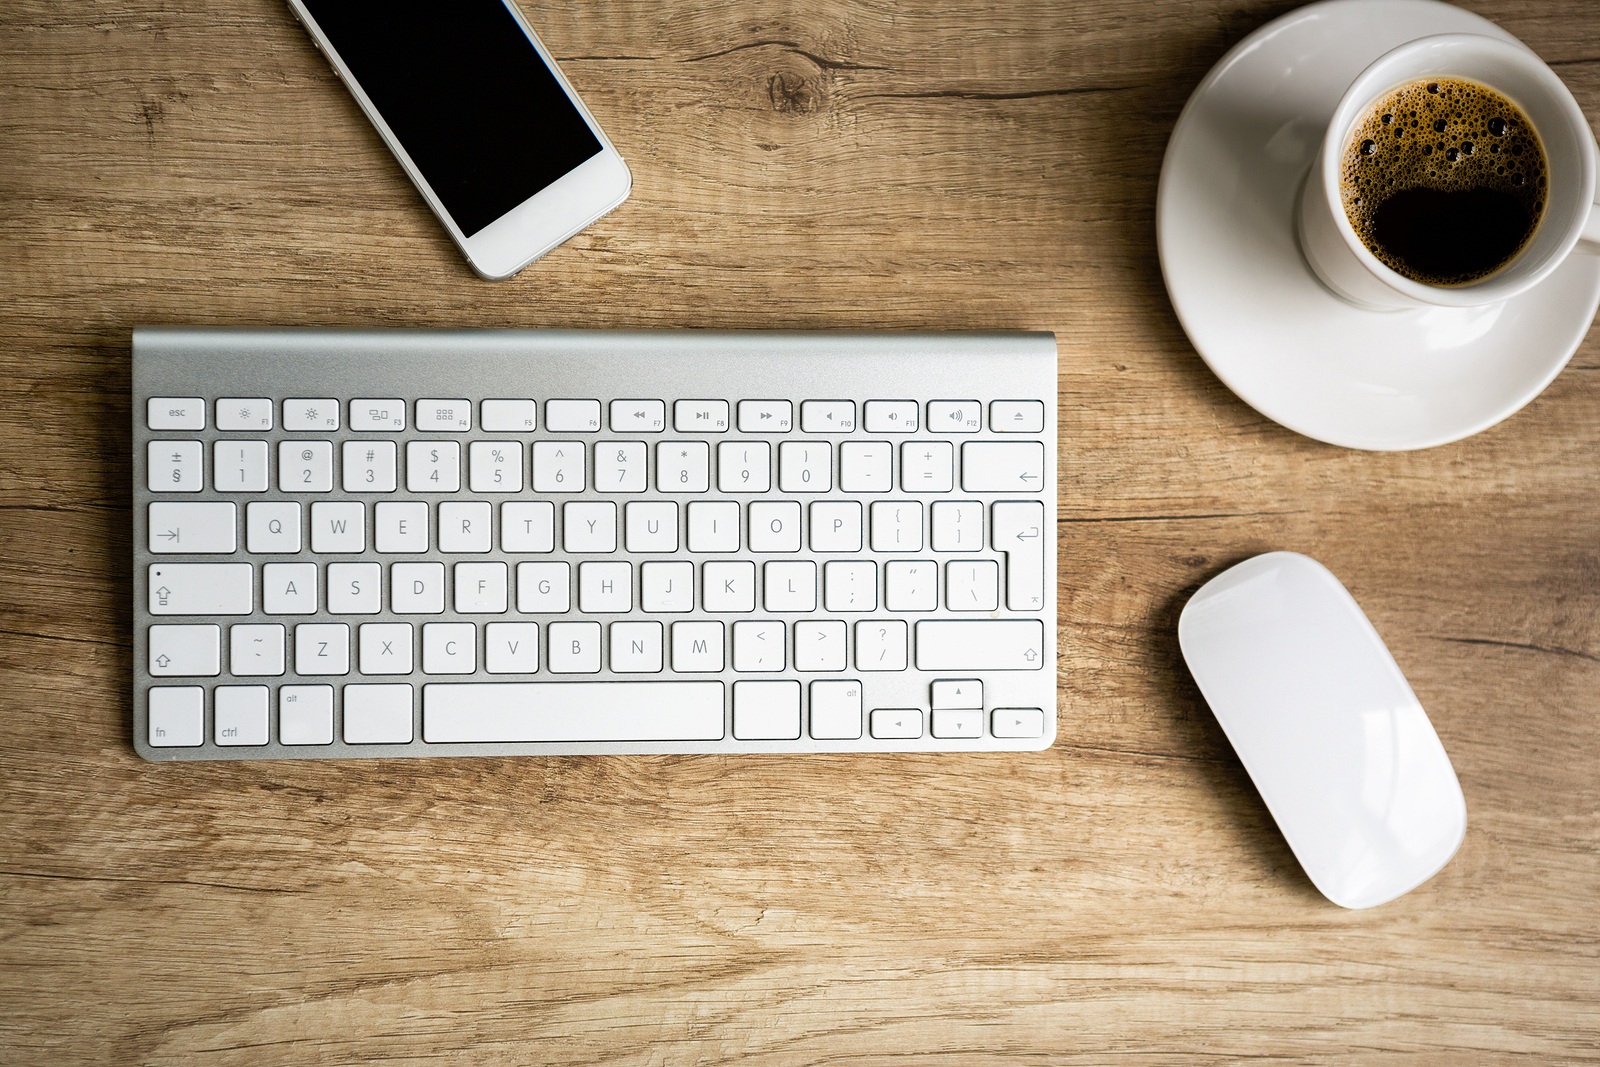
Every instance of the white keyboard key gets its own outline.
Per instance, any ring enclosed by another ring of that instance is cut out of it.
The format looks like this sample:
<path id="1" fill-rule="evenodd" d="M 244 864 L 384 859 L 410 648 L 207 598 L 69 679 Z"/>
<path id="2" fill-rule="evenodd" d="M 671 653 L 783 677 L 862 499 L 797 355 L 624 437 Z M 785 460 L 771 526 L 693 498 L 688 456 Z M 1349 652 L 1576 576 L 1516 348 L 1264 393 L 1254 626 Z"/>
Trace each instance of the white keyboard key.
<path id="1" fill-rule="evenodd" d="M 500 614 L 506 612 L 508 601 L 508 569 L 504 562 L 476 562 L 472 563 L 457 563 L 454 568 L 454 609 L 459 614 Z"/>
<path id="2" fill-rule="evenodd" d="M 614 622 L 610 627 L 610 670 L 615 673 L 660 673 L 663 663 L 663 625 L 658 622 Z"/>
<path id="3" fill-rule="evenodd" d="M 749 546 L 751 551 L 765 553 L 781 552 L 786 553 L 798 552 L 801 547 L 801 504 L 793 501 L 760 501 L 749 504 Z"/>
<path id="4" fill-rule="evenodd" d="M 449 553 L 484 553 L 492 549 L 492 505 L 487 502 L 471 501 L 467 502 L 443 502 L 438 507 L 438 550 Z"/>
<path id="5" fill-rule="evenodd" d="M 764 609 L 771 612 L 811 612 L 815 610 L 817 598 L 817 577 L 816 562 L 808 560 L 793 561 L 772 561 L 765 564 L 763 572 Z"/>
<path id="6" fill-rule="evenodd" d="M 570 565 L 565 562 L 520 562 L 517 567 L 517 611 L 524 614 L 560 614 L 570 610 Z"/>
<path id="7" fill-rule="evenodd" d="M 632 564 L 625 561 L 588 561 L 578 565 L 579 592 L 579 611 L 588 614 L 621 614 L 632 610 Z"/>
<path id="8" fill-rule="evenodd" d="M 374 548 L 381 553 L 420 553 L 428 550 L 429 528 L 428 504 L 420 501 L 387 501 L 376 504 L 374 510 Z"/>
<path id="9" fill-rule="evenodd" d="M 608 501 L 569 502 L 563 506 L 563 548 L 565 552 L 600 553 L 615 552 L 617 545 L 617 511 L 615 503 Z"/>
<path id="10" fill-rule="evenodd" d="M 691 553 L 724 553 L 737 551 L 740 543 L 740 511 L 738 502 L 696 502 L 688 504 L 688 548 Z"/>
<path id="11" fill-rule="evenodd" d="M 832 490 L 832 448 L 831 444 L 799 441 L 782 442 L 779 447 L 779 489 L 787 493 L 822 493 Z"/>
<path id="12" fill-rule="evenodd" d="M 204 689 L 198 686 L 156 686 L 148 691 L 148 743 L 154 747 L 194 747 L 204 744 Z"/>
<path id="13" fill-rule="evenodd" d="M 733 736 L 741 740 L 794 740 L 800 737 L 801 716 L 800 707 L 800 683 L 796 681 L 772 680 L 768 681 L 736 681 L 733 686 Z"/>
<path id="14" fill-rule="evenodd" d="M 931 684 L 931 706 L 934 710 L 949 709 L 983 709 L 983 686 L 980 679 L 959 679 L 957 680 L 938 680 Z"/>
<path id="15" fill-rule="evenodd" d="M 726 432 L 729 424 L 729 403 L 725 400 L 679 400 L 674 402 L 673 412 L 674 428 L 677 432 Z"/>
<path id="16" fill-rule="evenodd" d="M 738 404 L 738 430 L 743 433 L 786 433 L 792 431 L 792 402 L 787 400 L 741 400 Z"/>
<path id="17" fill-rule="evenodd" d="M 656 400 L 613 400 L 610 404 L 610 426 L 614 432 L 662 432 L 665 427 L 665 401 Z"/>
<path id="18" fill-rule="evenodd" d="M 423 687 L 423 739 L 429 743 L 684 741 L 721 739 L 724 735 L 724 688 L 722 682 L 605 681 L 589 682 L 531 682 L 430 684 Z"/>
<path id="19" fill-rule="evenodd" d="M 342 675 L 349 673 L 349 626 L 345 624 L 300 624 L 295 627 L 294 635 L 295 655 L 295 672 L 303 676 Z"/>
<path id="20" fill-rule="evenodd" d="M 553 399 L 546 402 L 546 431 L 553 433 L 578 432 L 593 432 L 600 430 L 601 406 L 597 399 Z"/>
<path id="21" fill-rule="evenodd" d="M 283 401 L 282 420 L 283 428 L 290 432 L 331 432 L 340 428 L 340 405 L 337 400 L 329 398 L 291 398 Z"/>
<path id="22" fill-rule="evenodd" d="M 531 432 L 537 428 L 537 403 L 530 399 L 485 399 L 480 404 L 480 425 L 484 431 L 497 433 L 506 432 Z"/>
<path id="23" fill-rule="evenodd" d="M 1044 735 L 1044 716 L 1041 708 L 996 708 L 991 717 L 991 731 L 996 738 L 1036 738 Z"/>
<path id="24" fill-rule="evenodd" d="M 665 493 L 687 493 L 706 492 L 709 487 L 709 445 L 705 442 L 683 441 L 662 441 L 657 448 L 656 490 Z"/>
<path id="25" fill-rule="evenodd" d="M 954 456 L 952 443 L 943 441 L 905 442 L 901 447 L 901 490 L 910 493 L 924 493 L 947 492 L 952 489 Z"/>
<path id="26" fill-rule="evenodd" d="M 199 492 L 203 487 L 203 449 L 200 441 L 150 441 L 147 447 L 147 488 L 153 493 L 186 492 Z"/>
<path id="27" fill-rule="evenodd" d="M 815 552 L 859 552 L 862 547 L 862 507 L 858 501 L 819 501 L 810 505 L 810 549 Z"/>
<path id="28" fill-rule="evenodd" d="M 236 506 L 230 502 L 158 502 L 149 504 L 149 550 L 157 554 L 199 554 L 230 553 L 236 551 Z"/>
<path id="29" fill-rule="evenodd" d="M 318 606 L 318 565 L 313 562 L 300 563 L 277 563 L 265 564 L 262 569 L 263 611 L 270 615 L 286 615 L 315 614 Z"/>
<path id="30" fill-rule="evenodd" d="M 280 492 L 329 492 L 333 485 L 333 453 L 331 441 L 280 441 L 278 448 L 278 487 Z"/>
<path id="31" fill-rule="evenodd" d="M 678 504 L 668 501 L 641 502 L 636 501 L 625 504 L 625 542 L 627 551 L 633 553 L 659 552 L 664 553 L 678 551 Z"/>
<path id="32" fill-rule="evenodd" d="M 542 493 L 580 493 L 586 487 L 584 449 L 582 444 L 568 441 L 541 441 L 534 443 L 532 451 L 532 484 L 534 491 Z"/>
<path id="33" fill-rule="evenodd" d="M 870 433 L 911 433 L 916 431 L 920 424 L 918 402 L 909 400 L 876 400 L 865 403 L 865 429 Z"/>
<path id="34" fill-rule="evenodd" d="M 413 671 L 413 626 L 408 623 L 368 623 L 360 625 L 358 633 L 358 665 L 362 675 L 408 675 Z"/>
<path id="35" fill-rule="evenodd" d="M 988 612 L 999 608 L 999 562 L 992 560 L 951 561 L 946 567 L 946 607 L 955 612 Z"/>
<path id="36" fill-rule="evenodd" d="M 478 441 L 471 444 L 469 450 L 469 486 L 474 493 L 514 493 L 523 490 L 523 445 L 517 441 Z"/>
<path id="37" fill-rule="evenodd" d="M 981 551 L 983 544 L 983 505 L 976 501 L 936 501 L 931 505 L 932 547 L 935 552 L 968 552 Z"/>
<path id="38" fill-rule="evenodd" d="M 390 566 L 390 599 L 391 611 L 396 614 L 439 614 L 444 611 L 445 595 L 445 565 L 440 562 L 417 562 L 395 563 Z"/>
<path id="39" fill-rule="evenodd" d="M 219 746 L 265 746 L 268 742 L 270 689 L 266 686 L 219 686 L 214 692 L 214 739 Z"/>
<path id="40" fill-rule="evenodd" d="M 794 624 L 795 657 L 795 670 L 809 672 L 844 671 L 847 665 L 847 624 L 839 620 L 800 621 Z M 859 736 L 859 691 L 856 695 L 857 733 L 851 736 Z"/>
<path id="41" fill-rule="evenodd" d="M 944 709 L 936 708 L 931 711 L 931 732 L 934 737 L 944 739 L 978 738 L 982 736 L 983 711 L 974 709 Z"/>
<path id="42" fill-rule="evenodd" d="M 312 503 L 310 514 L 312 551 L 316 553 L 357 553 L 365 550 L 365 505 L 359 502 L 339 501 L 319 502 Z"/>
<path id="43" fill-rule="evenodd" d="M 692 611 L 694 595 L 693 564 L 685 561 L 653 561 L 641 564 L 641 609 L 651 613 L 667 613 Z"/>
<path id="44" fill-rule="evenodd" d="M 855 623 L 855 660 L 858 671 L 899 671 L 907 669 L 907 622 L 899 619 L 874 619 Z"/>
<path id="45" fill-rule="evenodd" d="M 730 613 L 747 613 L 755 610 L 755 564 L 750 560 L 708 562 L 702 565 L 702 606 L 707 612 Z"/>
<path id="46" fill-rule="evenodd" d="M 1014 433 L 1037 434 L 1043 432 L 1045 411 L 1043 402 L 1036 400 L 1007 400 L 991 402 L 989 415 L 990 429 L 997 433 Z"/>
<path id="47" fill-rule="evenodd" d="M 870 515 L 870 540 L 874 552 L 915 552 L 923 549 L 923 505 L 917 501 L 878 501 L 871 504 Z"/>
<path id="48" fill-rule="evenodd" d="M 840 489 L 845 492 L 889 492 L 892 486 L 893 446 L 886 442 L 848 442 L 840 445 Z"/>
<path id="49" fill-rule="evenodd" d="M 815 739 L 849 740 L 860 738 L 862 733 L 861 685 L 857 680 L 821 680 L 811 682 L 809 688 L 810 710 L 810 736 Z"/>
<path id="50" fill-rule="evenodd" d="M 280 687 L 278 733 L 280 743 L 287 746 L 327 745 L 333 743 L 334 691 L 331 685 L 295 685 Z"/>
<path id="51" fill-rule="evenodd" d="M 274 403 L 268 398 L 221 398 L 216 403 L 216 428 L 222 431 L 252 431 L 257 432 L 271 430 L 274 424 Z"/>
<path id="52" fill-rule="evenodd" d="M 995 548 L 1007 554 L 1006 577 L 1007 605 L 1012 611 L 1037 612 L 1043 608 L 1045 588 L 1044 511 L 1042 501 L 996 502 L 991 509 L 993 525 L 992 542 Z"/>
<path id="53" fill-rule="evenodd" d="M 291 501 L 256 501 L 246 505 L 246 549 L 252 553 L 294 553 L 300 551 L 302 540 L 301 520 L 302 512 L 300 503 Z"/>
<path id="54" fill-rule="evenodd" d="M 885 563 L 885 606 L 889 611 L 930 612 L 938 608 L 937 582 L 938 565 L 929 559 L 912 561 L 896 560 Z"/>
<path id="55" fill-rule="evenodd" d="M 554 504 L 548 501 L 518 501 L 502 503 L 501 507 L 500 526 L 501 548 L 505 552 L 528 553 L 544 553 L 554 551 Z"/>
<path id="56" fill-rule="evenodd" d="M 397 449 L 393 441 L 346 441 L 342 447 L 342 485 L 345 492 L 391 492 L 396 489 L 397 479 L 396 471 Z"/>
<path id="57" fill-rule="evenodd" d="M 466 399 L 423 399 L 416 402 L 416 430 L 420 433 L 445 432 L 465 432 L 471 429 L 472 404 Z"/>
<path id="58" fill-rule="evenodd" d="M 472 623 L 429 623 L 422 626 L 422 671 L 428 674 L 470 674 L 476 672 L 476 626 Z"/>
<path id="59" fill-rule="evenodd" d="M 230 627 L 229 638 L 230 660 L 230 672 L 237 676 L 279 676 L 285 672 L 285 626 L 273 624 L 237 624 Z"/>
<path id="60" fill-rule="evenodd" d="M 344 687 L 343 740 L 348 744 L 408 744 L 414 739 L 412 686 L 404 683 L 352 684 Z"/>
<path id="61" fill-rule="evenodd" d="M 220 627 L 213 625 L 151 625 L 148 631 L 148 671 L 153 676 L 214 676 L 220 673 Z"/>
<path id="62" fill-rule="evenodd" d="M 413 441 L 408 443 L 406 453 L 406 481 L 408 491 L 415 493 L 426 492 L 457 492 L 460 487 L 460 460 L 459 443 L 454 441 Z"/>
<path id="63" fill-rule="evenodd" d="M 1042 668 L 1043 624 L 1040 620 L 923 620 L 916 623 L 916 665 L 919 670 L 935 671 L 1038 670 Z"/>
<path id="64" fill-rule="evenodd" d="M 718 486 L 722 493 L 765 493 L 771 488 L 771 460 L 770 445 L 765 442 L 723 442 L 718 445 Z"/>
<path id="65" fill-rule="evenodd" d="M 882 708 L 873 710 L 870 717 L 870 730 L 873 737 L 879 739 L 909 739 L 920 738 L 923 734 L 921 710 L 913 708 L 907 709 Z"/>
<path id="66" fill-rule="evenodd" d="M 549 646 L 547 659 L 550 672 L 559 674 L 598 673 L 601 668 L 601 625 L 597 622 L 551 622 L 547 627 Z"/>
<path id="67" fill-rule="evenodd" d="M 539 665 L 539 636 L 537 623 L 491 623 L 485 627 L 485 671 L 498 674 L 531 674 L 537 672 Z"/>
<path id="68" fill-rule="evenodd" d="M 643 442 L 611 442 L 597 442 L 595 447 L 594 466 L 595 489 L 602 492 L 637 493 L 647 491 L 646 447 Z"/>
<path id="69" fill-rule="evenodd" d="M 213 444 L 213 489 L 223 492 L 265 492 L 268 487 L 268 447 L 265 441 L 219 441 Z"/>
<path id="70" fill-rule="evenodd" d="M 849 560 L 830 560 L 824 564 L 824 607 L 829 613 L 862 612 L 874 610 L 877 605 L 877 582 L 876 563 L 871 561 Z"/>
<path id="71" fill-rule="evenodd" d="M 672 670 L 679 673 L 720 672 L 724 669 L 724 630 L 721 622 L 682 621 L 673 623 L 671 628 L 672 656 Z"/>
<path id="72" fill-rule="evenodd" d="M 967 442 L 962 445 L 962 489 L 967 492 L 1038 492 L 1043 485 L 1045 462 L 1044 445 L 1039 442 Z"/>
<path id="73" fill-rule="evenodd" d="M 356 399 L 350 401 L 350 429 L 357 432 L 396 432 L 406 430 L 406 403 L 399 399 Z"/>
<path id="74" fill-rule="evenodd" d="M 327 567 L 327 611 L 332 614 L 377 614 L 382 608 L 381 567 L 379 563 L 330 563 Z"/>
<path id="75" fill-rule="evenodd" d="M 150 565 L 148 573 L 150 596 L 148 610 L 155 615 L 247 615 L 253 611 L 254 566 L 249 563 L 159 563 Z"/>
<path id="76" fill-rule="evenodd" d="M 983 424 L 983 405 L 975 400 L 944 400 L 928 402 L 927 429 L 935 433 L 975 433 L 981 431 Z"/>
<path id="77" fill-rule="evenodd" d="M 786 637 L 784 623 L 772 621 L 741 621 L 733 624 L 733 670 L 744 673 L 779 672 L 786 666 Z"/>
<path id="78" fill-rule="evenodd" d="M 807 433 L 849 433 L 855 431 L 855 402 L 848 400 L 808 400 L 801 403 L 801 430 Z"/>
<path id="79" fill-rule="evenodd" d="M 153 431 L 203 430 L 206 426 L 206 401 L 197 397 L 150 397 L 147 402 L 147 427 Z"/>

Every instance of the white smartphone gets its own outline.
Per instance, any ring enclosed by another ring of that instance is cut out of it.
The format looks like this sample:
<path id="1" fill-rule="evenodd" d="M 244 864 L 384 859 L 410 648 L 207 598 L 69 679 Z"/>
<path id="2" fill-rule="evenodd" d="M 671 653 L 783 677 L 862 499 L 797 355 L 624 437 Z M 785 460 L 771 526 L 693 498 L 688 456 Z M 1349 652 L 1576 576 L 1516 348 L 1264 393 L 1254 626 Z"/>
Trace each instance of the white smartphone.
<path id="1" fill-rule="evenodd" d="M 382 4 L 344 0 L 289 0 L 289 4 L 477 273 L 493 280 L 510 276 L 621 204 L 631 188 L 630 171 L 510 0 L 457 0 L 436 4 Z"/>

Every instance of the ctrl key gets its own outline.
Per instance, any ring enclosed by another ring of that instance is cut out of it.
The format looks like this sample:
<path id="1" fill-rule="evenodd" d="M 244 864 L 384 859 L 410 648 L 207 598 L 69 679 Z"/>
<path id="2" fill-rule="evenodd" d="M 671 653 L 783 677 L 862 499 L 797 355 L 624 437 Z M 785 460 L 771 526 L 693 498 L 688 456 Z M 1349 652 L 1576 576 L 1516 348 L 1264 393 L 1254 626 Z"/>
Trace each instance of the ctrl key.
<path id="1" fill-rule="evenodd" d="M 153 747 L 199 747 L 204 742 L 204 689 L 198 686 L 160 686 L 148 690 L 148 743 Z"/>

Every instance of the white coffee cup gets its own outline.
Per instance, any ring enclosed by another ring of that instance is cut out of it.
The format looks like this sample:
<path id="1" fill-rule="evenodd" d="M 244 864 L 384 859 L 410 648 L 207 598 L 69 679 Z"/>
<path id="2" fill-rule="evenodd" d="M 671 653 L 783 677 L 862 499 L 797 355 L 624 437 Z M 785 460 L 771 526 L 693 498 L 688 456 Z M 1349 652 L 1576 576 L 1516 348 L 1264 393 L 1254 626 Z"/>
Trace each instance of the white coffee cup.
<path id="1" fill-rule="evenodd" d="M 1375 309 L 1484 306 L 1507 300 L 1541 282 L 1572 253 L 1600 254 L 1600 204 L 1595 203 L 1600 151 L 1583 113 L 1560 78 L 1530 50 L 1518 43 L 1476 34 L 1443 34 L 1413 40 L 1381 56 L 1358 76 L 1340 99 L 1302 190 L 1298 214 L 1299 241 L 1306 260 L 1328 288 L 1351 303 Z M 1548 188 L 1543 215 L 1529 243 L 1507 264 L 1488 277 L 1460 286 L 1431 285 L 1404 277 L 1376 258 L 1355 231 L 1344 209 L 1341 193 L 1342 155 L 1351 129 L 1376 99 L 1402 84 L 1429 77 L 1457 77 L 1485 84 L 1506 96 L 1525 112 L 1544 146 L 1548 164 Z"/>

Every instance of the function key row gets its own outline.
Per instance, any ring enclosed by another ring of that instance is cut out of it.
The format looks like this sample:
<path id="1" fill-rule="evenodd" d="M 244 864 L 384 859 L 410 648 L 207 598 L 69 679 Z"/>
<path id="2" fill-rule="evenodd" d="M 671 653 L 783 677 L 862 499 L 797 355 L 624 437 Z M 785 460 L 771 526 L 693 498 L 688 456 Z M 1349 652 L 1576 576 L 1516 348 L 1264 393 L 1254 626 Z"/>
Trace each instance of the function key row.
<path id="1" fill-rule="evenodd" d="M 671 425 L 676 432 L 726 433 L 735 422 L 743 433 L 788 433 L 794 429 L 794 403 L 787 400 L 739 400 L 734 410 L 728 400 L 679 400 L 672 402 Z M 274 430 L 275 403 L 268 398 L 222 398 L 215 402 L 215 428 L 227 432 L 258 432 Z M 207 401 L 192 397 L 151 397 L 147 404 L 147 427 L 154 431 L 203 430 L 207 425 Z M 341 401 L 327 398 L 293 398 L 282 401 L 282 427 L 288 432 L 327 432 L 341 429 Z M 478 405 L 479 427 L 486 432 L 530 432 L 539 429 L 539 403 L 532 399 L 485 399 Z M 544 402 L 544 430 L 553 433 L 588 433 L 602 430 L 602 402 L 594 399 L 552 399 Z M 402 399 L 349 400 L 349 429 L 356 432 L 405 432 L 410 405 Z M 800 402 L 800 429 L 807 434 L 847 434 L 857 430 L 857 403 L 849 400 L 808 400 Z M 924 428 L 921 403 L 911 400 L 871 400 L 863 403 L 864 428 L 870 433 L 912 433 Z M 415 429 L 425 432 L 467 432 L 473 429 L 473 403 L 465 399 L 425 399 L 414 402 Z M 985 405 L 977 400 L 939 400 L 926 403 L 926 428 L 937 433 L 975 433 L 983 430 Z M 988 428 L 995 433 L 1039 434 L 1044 428 L 1044 402 L 1037 400 L 999 400 L 988 403 Z M 608 420 L 613 431 L 660 432 L 667 430 L 667 402 L 656 400 L 611 400 Z"/>

